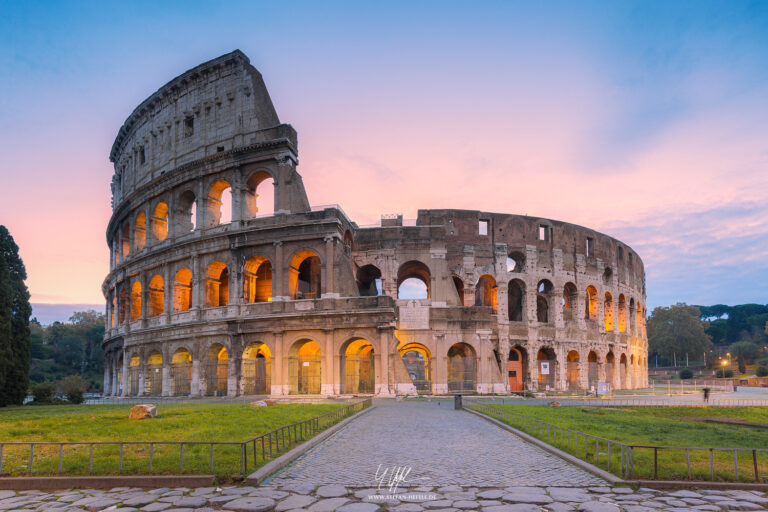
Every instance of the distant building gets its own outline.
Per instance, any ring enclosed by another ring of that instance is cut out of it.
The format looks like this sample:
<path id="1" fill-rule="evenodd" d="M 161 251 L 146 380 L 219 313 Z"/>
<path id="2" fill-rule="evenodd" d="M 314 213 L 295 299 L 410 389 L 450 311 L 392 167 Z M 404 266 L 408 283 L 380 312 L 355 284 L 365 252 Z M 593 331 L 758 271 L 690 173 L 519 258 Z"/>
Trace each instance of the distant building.
<path id="1" fill-rule="evenodd" d="M 297 133 L 278 119 L 261 75 L 238 50 L 195 67 L 166 84 L 135 109 L 118 133 L 110 155 L 115 171 L 112 182 L 112 215 L 106 232 L 112 258 L 103 289 L 107 302 L 105 393 L 115 395 L 174 395 L 309 394 L 500 393 L 523 389 L 589 389 L 606 380 L 616 389 L 647 385 L 644 270 L 642 260 L 624 243 L 587 228 L 548 219 L 465 210 L 419 210 L 415 223 L 387 215 L 376 227 L 359 227 L 337 206 L 311 207 L 297 169 Z M 222 211 L 227 193 L 231 193 L 231 211 Z M 261 204 L 273 195 L 273 204 Z"/>

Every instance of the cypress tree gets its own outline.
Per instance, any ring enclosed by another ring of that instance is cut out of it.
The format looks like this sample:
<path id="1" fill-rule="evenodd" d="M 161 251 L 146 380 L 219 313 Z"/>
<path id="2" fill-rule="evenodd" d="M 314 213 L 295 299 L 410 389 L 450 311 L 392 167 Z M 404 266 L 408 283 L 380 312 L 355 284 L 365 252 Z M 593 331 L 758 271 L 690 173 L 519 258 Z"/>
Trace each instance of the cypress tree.
<path id="1" fill-rule="evenodd" d="M 0 296 L 10 290 L 10 309 L 9 313 L 10 327 L 10 332 L 4 331 L 2 323 L 5 314 L 0 313 L 0 337 L 8 336 L 7 341 L 0 339 L 5 357 L 6 363 L 4 380 L 0 389 L 0 405 L 21 404 L 25 398 L 29 381 L 30 339 L 29 318 L 31 314 L 30 296 L 24 281 L 27 277 L 24 265 L 18 253 L 18 248 L 6 227 L 0 225 L 0 260 L 3 260 L 7 272 L 4 277 L 0 277 L 0 282 L 5 282 L 5 285 L 0 285 Z M 0 307 L 6 306 L 0 297 Z"/>
<path id="2" fill-rule="evenodd" d="M 8 371 L 12 361 L 11 339 L 12 335 L 11 320 L 12 296 L 12 288 L 10 282 L 10 274 L 4 258 L 0 257 L 0 406 L 7 406 L 7 399 L 5 393 Z"/>

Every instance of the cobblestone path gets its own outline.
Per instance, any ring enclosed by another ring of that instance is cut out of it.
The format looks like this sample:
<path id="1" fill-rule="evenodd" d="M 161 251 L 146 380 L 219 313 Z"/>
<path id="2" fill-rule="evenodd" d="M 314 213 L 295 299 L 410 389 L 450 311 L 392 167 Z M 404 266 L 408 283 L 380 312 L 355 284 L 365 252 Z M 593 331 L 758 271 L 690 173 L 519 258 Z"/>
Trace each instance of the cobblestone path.
<path id="1" fill-rule="evenodd" d="M 531 486 L 605 486 L 605 481 L 560 459 L 467 412 L 454 410 L 451 402 L 415 401 L 397 402 L 389 400 L 376 402 L 376 407 L 316 447 L 271 479 L 277 483 L 288 481 L 307 483 L 337 484 L 360 487 L 376 485 L 375 474 L 387 468 L 412 467 L 408 479 L 411 485 L 428 486 L 454 485 L 480 487 Z"/>

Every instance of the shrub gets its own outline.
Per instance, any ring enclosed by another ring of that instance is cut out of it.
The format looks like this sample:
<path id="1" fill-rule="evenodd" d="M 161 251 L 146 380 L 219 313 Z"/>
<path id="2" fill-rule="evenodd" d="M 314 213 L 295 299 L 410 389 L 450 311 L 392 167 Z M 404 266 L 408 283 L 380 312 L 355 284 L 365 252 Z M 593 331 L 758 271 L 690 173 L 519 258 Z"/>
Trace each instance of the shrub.
<path id="1" fill-rule="evenodd" d="M 694 376 L 693 371 L 688 368 L 683 368 L 679 373 L 679 378 L 685 380 L 690 379 Z"/>
<path id="2" fill-rule="evenodd" d="M 81 404 L 84 400 L 84 394 L 87 389 L 87 382 L 82 377 L 75 375 L 64 377 L 61 382 L 61 389 L 68 401 L 75 404 Z"/>
<path id="3" fill-rule="evenodd" d="M 768 366 L 764 366 L 762 365 L 757 367 L 756 371 L 756 375 L 759 377 L 768 377 Z"/>
<path id="4" fill-rule="evenodd" d="M 734 374 L 732 370 L 728 369 L 719 369 L 716 374 L 717 379 L 718 378 L 733 378 Z"/>
<path id="5" fill-rule="evenodd" d="M 55 391 L 55 387 L 53 383 L 47 382 L 43 382 L 35 384 L 31 387 L 31 391 L 33 395 L 33 403 L 38 404 L 49 404 L 53 402 L 53 398 Z"/>

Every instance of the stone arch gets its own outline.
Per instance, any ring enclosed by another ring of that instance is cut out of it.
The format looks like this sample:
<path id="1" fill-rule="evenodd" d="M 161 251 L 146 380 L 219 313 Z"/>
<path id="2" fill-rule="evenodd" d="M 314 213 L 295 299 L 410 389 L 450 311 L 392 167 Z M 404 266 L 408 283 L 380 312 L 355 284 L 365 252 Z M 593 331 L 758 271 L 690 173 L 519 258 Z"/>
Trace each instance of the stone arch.
<path id="1" fill-rule="evenodd" d="M 636 334 L 636 307 L 634 298 L 630 298 L 629 305 L 629 310 L 628 314 L 629 318 L 629 330 L 632 334 Z"/>
<path id="2" fill-rule="evenodd" d="M 399 348 L 398 352 L 404 364 L 410 379 L 419 394 L 428 394 L 432 392 L 432 357 L 430 352 L 424 345 L 416 343 L 409 343 Z"/>
<path id="3" fill-rule="evenodd" d="M 579 354 L 575 349 L 568 352 L 566 359 L 566 383 L 569 391 L 576 391 L 581 389 L 581 364 Z"/>
<path id="4" fill-rule="evenodd" d="M 153 211 L 152 218 L 152 232 L 155 240 L 162 241 L 166 239 L 168 235 L 168 221 L 169 217 L 168 206 L 164 201 L 160 201 L 156 205 Z"/>
<path id="5" fill-rule="evenodd" d="M 340 369 L 341 392 L 347 394 L 373 394 L 375 390 L 375 371 L 374 348 L 371 342 L 363 338 L 353 338 L 344 343 L 340 349 L 341 364 Z"/>
<path id="6" fill-rule="evenodd" d="M 578 293 L 577 289 L 574 283 L 568 281 L 563 288 L 563 321 L 568 322 L 575 320 L 575 316 L 574 312 L 576 308 Z"/>
<path id="7" fill-rule="evenodd" d="M 590 285 L 586 288 L 585 315 L 585 320 L 597 320 L 598 310 L 598 299 L 597 290 L 594 286 Z"/>
<path id="8" fill-rule="evenodd" d="M 321 277 L 322 263 L 318 254 L 311 250 L 300 250 L 293 255 L 289 263 L 289 296 L 295 299 L 317 299 L 321 297 L 322 288 L 321 283 Z"/>
<path id="9" fill-rule="evenodd" d="M 138 352 L 132 352 L 129 359 L 128 372 L 128 394 L 131 396 L 138 396 L 140 392 L 139 383 L 139 379 L 141 364 L 141 359 Z"/>
<path id="10" fill-rule="evenodd" d="M 415 260 L 411 260 L 404 263 L 399 267 L 397 277 L 398 299 L 412 299 L 431 298 L 431 273 L 429 267 L 421 261 Z M 423 283 L 423 288 L 417 283 Z"/>
<path id="11" fill-rule="evenodd" d="M 512 279 L 508 284 L 508 318 L 510 322 L 514 321 L 518 322 L 525 321 L 525 283 L 519 279 Z"/>
<path id="12" fill-rule="evenodd" d="M 454 343 L 449 349 L 447 355 L 447 376 L 448 393 L 475 393 L 477 390 L 477 356 L 475 350 L 469 343 Z"/>
<path id="13" fill-rule="evenodd" d="M 131 321 L 137 321 L 141 317 L 142 297 L 142 287 L 141 283 L 138 279 L 133 282 L 131 289 L 131 305 L 130 309 L 131 313 Z"/>
<path id="14" fill-rule="evenodd" d="M 163 357 L 160 351 L 155 349 L 151 351 L 147 358 L 145 385 L 145 394 L 149 396 L 161 396 L 163 389 Z"/>
<path id="15" fill-rule="evenodd" d="M 165 295 L 163 278 L 159 274 L 155 274 L 150 280 L 148 292 L 148 317 L 154 317 L 164 313 L 164 307 Z"/>
<path id="16" fill-rule="evenodd" d="M 604 298 L 604 331 L 609 332 L 614 331 L 615 325 L 613 302 L 613 297 L 610 292 L 606 292 Z"/>
<path id="17" fill-rule="evenodd" d="M 475 296 L 475 306 L 487 307 L 491 307 L 496 314 L 497 309 L 497 291 L 498 287 L 494 278 L 490 274 L 485 274 L 480 277 L 476 285 Z"/>
<path id="18" fill-rule="evenodd" d="M 172 396 L 188 396 L 191 392 L 192 368 L 192 357 L 190 351 L 184 347 L 179 347 L 173 354 L 171 360 L 171 372 Z"/>
<path id="19" fill-rule="evenodd" d="M 620 387 L 622 389 L 627 389 L 628 379 L 628 374 L 627 359 L 626 354 L 621 353 L 619 365 Z"/>
<path id="20" fill-rule="evenodd" d="M 289 394 L 320 394 L 322 387 L 322 352 L 320 346 L 316 341 L 304 338 L 293 343 L 289 352 Z"/>
<path id="21" fill-rule="evenodd" d="M 587 357 L 587 380 L 589 390 L 595 389 L 596 391 L 597 387 L 599 378 L 599 357 L 595 351 L 590 350 Z"/>
<path id="22" fill-rule="evenodd" d="M 232 188 L 230 182 L 225 179 L 217 179 L 209 188 L 207 200 L 207 223 L 209 227 L 230 223 L 232 220 Z"/>
<path id="23" fill-rule="evenodd" d="M 130 241 L 130 223 L 126 222 L 122 227 L 122 231 L 121 242 L 122 248 L 121 252 L 123 257 L 129 256 L 131 250 Z"/>
<path id="24" fill-rule="evenodd" d="M 537 321 L 541 323 L 548 323 L 551 321 L 550 314 L 550 309 L 551 295 L 554 288 L 551 282 L 546 279 L 542 279 L 537 286 Z"/>
<path id="25" fill-rule="evenodd" d="M 379 268 L 372 264 L 368 264 L 361 267 L 358 267 L 356 273 L 356 280 L 358 291 L 360 296 L 376 296 L 382 294 L 382 274 Z"/>
<path id="26" fill-rule="evenodd" d="M 520 391 L 524 390 L 527 374 L 528 376 L 528 355 L 526 349 L 520 345 L 516 345 L 510 349 L 508 357 L 507 370 L 507 375 L 510 388 L 510 391 Z"/>
<path id="27" fill-rule="evenodd" d="M 118 320 L 120 324 L 124 323 L 129 319 L 127 314 L 129 305 L 128 298 L 127 286 L 125 283 L 119 286 L 118 316 Z"/>
<path id="28" fill-rule="evenodd" d="M 627 328 L 627 307 L 626 300 L 624 294 L 620 294 L 618 300 L 618 329 L 620 333 L 626 332 Z"/>
<path id="29" fill-rule="evenodd" d="M 270 349 L 264 342 L 250 342 L 243 351 L 241 365 L 241 379 L 242 393 L 245 395 L 263 395 L 270 394 L 271 390 L 271 369 L 272 355 Z"/>
<path id="30" fill-rule="evenodd" d="M 606 356 L 605 361 L 605 379 L 610 386 L 612 390 L 614 386 L 615 366 L 615 357 L 612 351 L 609 351 Z"/>
<path id="31" fill-rule="evenodd" d="M 462 279 L 458 276 L 454 274 L 452 276 L 452 280 L 458 296 L 459 302 L 458 306 L 464 306 L 464 283 Z"/>
<path id="32" fill-rule="evenodd" d="M 557 369 L 557 359 L 555 351 L 552 347 L 541 347 L 537 353 L 538 377 L 538 384 L 540 388 L 549 389 L 554 389 L 556 381 Z"/>
<path id="33" fill-rule="evenodd" d="M 273 286 L 272 271 L 272 265 L 269 259 L 262 255 L 255 255 L 248 258 L 243 267 L 243 298 L 245 303 L 264 302 L 270 302 L 273 296 L 272 291 Z"/>
<path id="34" fill-rule="evenodd" d="M 192 305 L 192 286 L 192 273 L 188 268 L 182 267 L 175 274 L 173 286 L 173 312 L 181 312 L 188 311 Z"/>
<path id="35" fill-rule="evenodd" d="M 196 229 L 197 221 L 197 198 L 195 194 L 192 190 L 188 189 L 182 192 L 178 197 L 173 217 L 174 230 L 176 234 L 182 234 L 191 232 Z"/>
<path id="36" fill-rule="evenodd" d="M 208 348 L 205 353 L 203 361 L 203 368 L 204 394 L 207 396 L 226 396 L 228 392 L 229 368 L 229 352 L 223 344 L 219 343 L 213 343 Z"/>
<path id="37" fill-rule="evenodd" d="M 253 218 L 259 216 L 273 215 L 275 210 L 276 187 L 274 178 L 269 171 L 261 169 L 251 173 L 246 183 L 245 192 L 245 200 L 246 214 L 248 218 Z"/>
<path id="38" fill-rule="evenodd" d="M 229 305 L 229 271 L 227 265 L 220 261 L 213 261 L 208 266 L 206 270 L 204 291 L 205 293 L 205 307 L 217 307 Z"/>
<path id="39" fill-rule="evenodd" d="M 525 254 L 520 251 L 511 251 L 508 255 L 506 261 L 506 268 L 507 272 L 521 273 L 525 271 Z"/>
<path id="40" fill-rule="evenodd" d="M 144 212 L 140 211 L 136 216 L 135 220 L 134 233 L 134 244 L 136 251 L 140 251 L 145 247 L 146 243 L 146 216 Z"/>

